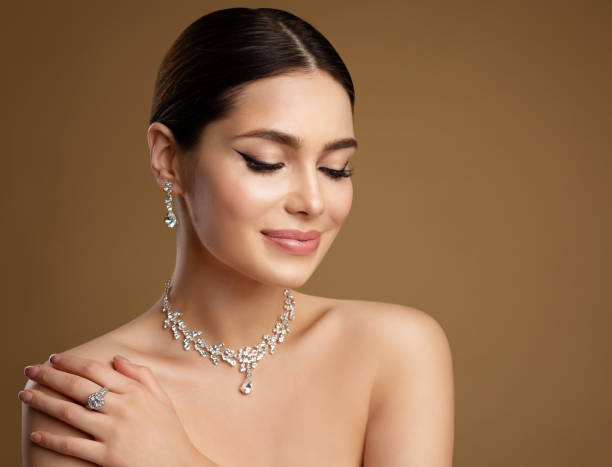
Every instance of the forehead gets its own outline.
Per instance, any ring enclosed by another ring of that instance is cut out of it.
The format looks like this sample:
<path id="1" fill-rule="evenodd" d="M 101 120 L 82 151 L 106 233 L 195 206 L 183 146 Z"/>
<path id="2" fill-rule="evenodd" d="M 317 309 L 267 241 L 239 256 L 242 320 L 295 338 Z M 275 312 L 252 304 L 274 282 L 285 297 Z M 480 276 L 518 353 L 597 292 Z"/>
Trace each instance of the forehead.
<path id="1" fill-rule="evenodd" d="M 224 120 L 224 125 L 229 133 L 237 134 L 261 127 L 272 128 L 299 136 L 305 143 L 353 136 L 353 119 L 350 100 L 346 90 L 326 72 L 315 71 L 313 72 L 298 72 L 260 79 L 246 85 L 237 97 L 235 106 Z"/>

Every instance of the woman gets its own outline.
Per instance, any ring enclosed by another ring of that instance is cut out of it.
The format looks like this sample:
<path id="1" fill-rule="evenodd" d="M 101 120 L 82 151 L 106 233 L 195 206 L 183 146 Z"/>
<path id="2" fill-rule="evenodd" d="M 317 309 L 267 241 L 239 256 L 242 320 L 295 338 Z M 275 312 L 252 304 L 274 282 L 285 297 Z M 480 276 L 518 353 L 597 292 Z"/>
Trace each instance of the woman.
<path id="1" fill-rule="evenodd" d="M 303 285 L 321 262 L 350 211 L 352 199 L 351 161 L 357 146 L 353 129 L 354 88 L 346 66 L 328 41 L 309 24 L 287 12 L 274 9 L 229 8 L 208 14 L 194 22 L 179 36 L 160 65 L 147 137 L 153 174 L 165 197 L 165 224 L 177 231 L 177 254 L 174 272 L 149 310 L 119 328 L 25 370 L 30 380 L 19 396 L 23 404 L 23 457 L 25 466 L 103 465 L 108 466 L 303 466 L 451 466 L 453 438 L 453 386 L 451 357 L 446 336 L 436 321 L 421 310 L 395 304 L 312 296 L 293 291 Z"/>

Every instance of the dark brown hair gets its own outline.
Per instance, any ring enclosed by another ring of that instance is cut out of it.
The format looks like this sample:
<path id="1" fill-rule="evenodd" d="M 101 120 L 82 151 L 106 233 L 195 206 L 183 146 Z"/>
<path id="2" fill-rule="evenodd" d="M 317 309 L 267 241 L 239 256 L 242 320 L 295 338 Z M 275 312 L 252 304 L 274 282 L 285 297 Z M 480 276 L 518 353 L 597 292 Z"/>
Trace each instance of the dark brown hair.
<path id="1" fill-rule="evenodd" d="M 235 99 L 243 86 L 254 80 L 299 70 L 322 70 L 328 73 L 347 90 L 353 110 L 354 106 L 354 88 L 349 72 L 339 55 L 327 39 L 311 25 L 293 14 L 279 9 L 261 8 L 254 9 L 241 7 L 217 10 L 201 17 L 186 28 L 177 38 L 163 59 L 157 74 L 149 124 L 158 121 L 170 128 L 181 150 L 189 150 L 195 146 L 203 128 L 206 124 L 227 114 L 235 103 Z"/>

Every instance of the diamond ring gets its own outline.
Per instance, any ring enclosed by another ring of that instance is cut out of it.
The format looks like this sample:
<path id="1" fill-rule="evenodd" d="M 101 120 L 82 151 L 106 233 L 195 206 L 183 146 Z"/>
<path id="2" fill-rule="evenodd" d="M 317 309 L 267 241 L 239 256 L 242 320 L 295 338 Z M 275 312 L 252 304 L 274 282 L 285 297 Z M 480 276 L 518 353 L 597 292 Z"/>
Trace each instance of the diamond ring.
<path id="1" fill-rule="evenodd" d="M 105 402 L 104 397 L 108 391 L 107 387 L 103 387 L 102 389 L 96 392 L 92 393 L 88 396 L 88 403 L 86 407 L 92 410 L 98 410 L 103 407 Z"/>

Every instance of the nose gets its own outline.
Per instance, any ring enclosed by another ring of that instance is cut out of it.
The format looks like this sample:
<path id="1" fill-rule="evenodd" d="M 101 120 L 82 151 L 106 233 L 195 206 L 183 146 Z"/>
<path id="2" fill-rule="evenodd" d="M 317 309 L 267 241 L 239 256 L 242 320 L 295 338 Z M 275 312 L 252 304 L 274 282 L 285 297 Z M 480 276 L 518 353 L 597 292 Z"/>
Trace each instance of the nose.
<path id="1" fill-rule="evenodd" d="M 292 183 L 293 188 L 286 204 L 287 210 L 292 213 L 301 213 L 313 217 L 321 214 L 324 209 L 324 198 L 317 175 L 316 168 L 303 168 L 305 169 L 296 171 L 294 179 Z"/>

